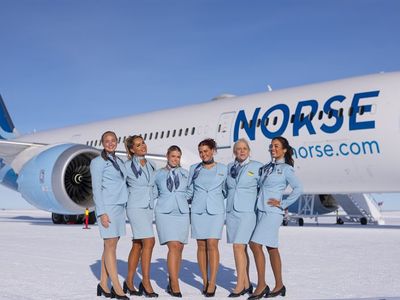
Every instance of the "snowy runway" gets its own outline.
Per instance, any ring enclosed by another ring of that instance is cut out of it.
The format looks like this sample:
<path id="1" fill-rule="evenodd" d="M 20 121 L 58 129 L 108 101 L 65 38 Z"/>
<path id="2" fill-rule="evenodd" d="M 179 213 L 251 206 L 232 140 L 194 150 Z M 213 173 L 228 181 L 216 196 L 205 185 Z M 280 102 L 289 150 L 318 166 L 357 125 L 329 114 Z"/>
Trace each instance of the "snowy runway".
<path id="1" fill-rule="evenodd" d="M 384 227 L 354 225 L 348 226 L 322 225 L 307 225 L 303 227 L 292 226 L 281 227 L 280 240 L 280 247 L 283 263 L 283 274 L 287 292 L 286 299 L 400 299 L 400 226 L 393 225 Z M 102 243 L 96 225 L 92 225 L 90 230 L 83 230 L 81 225 L 52 225 L 49 213 L 36 210 L 27 211 L 0 211 L 0 299 L 103 299 L 96 296 L 96 287 L 100 273 L 100 258 L 102 251 Z M 184 248 L 181 275 L 181 289 L 184 299 L 205 299 L 201 294 L 202 283 L 196 260 L 196 243 L 191 238 L 189 244 Z M 235 284 L 235 272 L 232 247 L 226 243 L 225 237 L 220 243 L 221 265 L 218 273 L 216 299 L 225 299 Z M 170 298 L 165 289 L 167 285 L 166 262 L 166 247 L 156 244 L 153 255 L 152 272 L 153 287 L 160 295 L 160 299 Z M 127 258 L 130 248 L 130 237 L 126 236 L 120 239 L 118 250 L 118 265 L 122 283 L 127 270 Z M 250 272 L 252 282 L 256 284 L 256 273 L 253 260 L 251 260 Z M 267 268 L 267 281 L 270 286 L 274 285 L 271 270 Z M 134 282 L 137 287 L 141 281 L 138 276 Z M 131 232 L 127 223 L 127 233 Z"/>

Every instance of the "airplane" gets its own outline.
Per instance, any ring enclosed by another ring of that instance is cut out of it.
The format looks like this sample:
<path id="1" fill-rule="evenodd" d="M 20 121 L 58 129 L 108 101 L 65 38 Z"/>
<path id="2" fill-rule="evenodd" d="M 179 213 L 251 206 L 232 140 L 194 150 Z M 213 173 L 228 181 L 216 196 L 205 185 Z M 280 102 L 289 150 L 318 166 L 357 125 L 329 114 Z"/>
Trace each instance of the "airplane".
<path id="1" fill-rule="evenodd" d="M 94 209 L 89 166 L 91 159 L 99 155 L 101 147 L 100 136 L 106 130 L 116 131 L 118 138 L 117 155 L 125 156 L 124 140 L 130 135 L 140 134 L 146 142 L 150 153 L 147 157 L 160 166 L 165 165 L 165 151 L 171 144 L 179 145 L 183 151 L 182 164 L 185 168 L 199 161 L 197 146 L 202 139 L 210 137 L 215 139 L 218 146 L 216 161 L 227 163 L 233 160 L 232 146 L 240 138 L 247 138 L 251 148 L 251 158 L 265 163 L 270 160 L 268 149 L 271 139 L 277 136 L 285 136 L 294 148 L 295 170 L 304 186 L 304 196 L 289 209 L 301 216 L 314 216 L 336 211 L 340 205 L 348 212 L 350 221 L 383 223 L 378 210 L 372 203 L 370 193 L 400 192 L 400 161 L 396 152 L 400 147 L 400 86 L 400 72 L 374 74 L 242 96 L 222 95 L 204 103 L 152 112 L 80 125 L 22 135 L 18 133 L 0 95 L 0 184 L 19 192 L 32 206 L 51 212 L 54 223 L 68 222 L 72 218 L 83 213 L 85 208 Z"/>

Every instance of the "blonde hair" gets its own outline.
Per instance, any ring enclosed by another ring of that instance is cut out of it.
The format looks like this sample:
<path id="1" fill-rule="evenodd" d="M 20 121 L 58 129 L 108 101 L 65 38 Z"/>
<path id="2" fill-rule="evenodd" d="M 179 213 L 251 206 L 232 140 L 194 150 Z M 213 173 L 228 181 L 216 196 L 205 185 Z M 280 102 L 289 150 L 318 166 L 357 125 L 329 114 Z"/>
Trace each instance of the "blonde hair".
<path id="1" fill-rule="evenodd" d="M 131 150 L 131 149 L 134 144 L 134 140 L 138 139 L 139 138 L 143 140 L 144 140 L 142 136 L 138 135 L 134 135 L 132 136 L 128 136 L 125 140 L 124 144 L 125 144 L 126 151 L 128 159 L 132 159 L 134 154 Z"/>
<path id="2" fill-rule="evenodd" d="M 239 143 L 244 143 L 250 152 L 250 147 L 248 141 L 246 139 L 242 138 L 240 138 L 240 139 L 236 141 L 233 147 L 233 153 L 235 154 L 236 149 Z"/>

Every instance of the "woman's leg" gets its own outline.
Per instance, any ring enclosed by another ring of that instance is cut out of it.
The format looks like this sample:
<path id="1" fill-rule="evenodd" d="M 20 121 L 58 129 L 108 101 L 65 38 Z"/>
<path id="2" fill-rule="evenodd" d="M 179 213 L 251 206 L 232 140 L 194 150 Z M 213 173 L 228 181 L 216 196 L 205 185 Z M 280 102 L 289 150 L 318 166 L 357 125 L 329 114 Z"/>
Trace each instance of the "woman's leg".
<path id="1" fill-rule="evenodd" d="M 179 284 L 179 279 L 178 281 L 179 275 L 180 267 L 182 256 L 183 244 L 178 241 L 171 241 L 167 243 L 167 244 L 169 251 L 168 250 L 167 263 L 171 288 L 173 292 L 178 292 L 180 291 Z"/>
<path id="2" fill-rule="evenodd" d="M 247 272 L 247 268 L 248 264 L 246 252 L 246 245 L 244 244 L 233 244 L 233 248 L 235 263 L 237 274 L 237 283 L 235 288 L 233 292 L 236 293 L 240 293 L 245 287 L 249 287 L 249 282 Z"/>
<path id="3" fill-rule="evenodd" d="M 116 293 L 120 295 L 124 295 L 123 291 L 118 279 L 117 264 L 116 255 L 116 251 L 117 243 L 119 238 L 118 237 L 116 238 L 104 239 L 104 256 L 105 266 L 107 273 L 108 273 L 112 283 L 114 289 Z"/>
<path id="4" fill-rule="evenodd" d="M 217 274 L 219 266 L 219 259 L 220 261 L 218 245 L 219 240 L 217 239 L 207 239 L 207 249 L 208 261 L 210 268 L 210 274 L 209 283 L 208 287 L 207 292 L 211 293 L 215 290 Z"/>
<path id="5" fill-rule="evenodd" d="M 257 272 L 258 278 L 257 287 L 253 294 L 256 295 L 260 294 L 265 288 L 266 287 L 265 274 L 265 256 L 262 247 L 262 245 L 251 241 L 250 243 L 250 247 L 253 253 L 255 261 Z"/>
<path id="6" fill-rule="evenodd" d="M 110 293 L 110 289 L 108 287 L 108 281 L 109 275 L 105 266 L 105 262 L 104 255 L 105 250 L 104 248 L 101 260 L 101 269 L 100 286 L 102 287 L 105 292 Z"/>
<path id="7" fill-rule="evenodd" d="M 128 261 L 128 273 L 126 278 L 126 282 L 129 289 L 134 290 L 134 278 L 137 268 L 140 256 L 141 256 L 142 248 L 142 240 L 133 240 L 132 242 L 132 246 L 129 254 Z"/>
<path id="8" fill-rule="evenodd" d="M 143 247 L 141 259 L 141 264 L 143 279 L 142 277 L 142 282 L 144 287 L 146 291 L 150 293 L 154 292 L 150 282 L 150 275 L 151 259 L 153 250 L 155 243 L 155 239 L 156 238 L 152 237 L 150 238 L 146 238 L 142 240 L 143 242 Z"/>
<path id="9" fill-rule="evenodd" d="M 270 261 L 275 280 L 275 286 L 273 290 L 271 291 L 275 292 L 279 290 L 283 287 L 282 273 L 281 260 L 279 250 L 280 249 L 276 248 L 267 247 L 268 253 L 269 253 Z"/>
<path id="10" fill-rule="evenodd" d="M 208 282 L 208 278 L 207 261 L 207 240 L 202 240 L 198 239 L 197 242 L 197 247 L 198 245 L 197 252 L 197 258 L 199 267 L 203 281 L 204 288 L 205 287 L 206 287 Z"/>

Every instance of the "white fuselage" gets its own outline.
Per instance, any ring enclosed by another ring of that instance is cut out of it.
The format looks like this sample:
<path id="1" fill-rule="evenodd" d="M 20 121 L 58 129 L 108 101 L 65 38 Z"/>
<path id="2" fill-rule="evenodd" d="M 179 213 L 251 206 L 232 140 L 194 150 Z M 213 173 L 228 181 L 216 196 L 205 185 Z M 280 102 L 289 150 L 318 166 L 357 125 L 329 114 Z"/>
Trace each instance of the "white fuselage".
<path id="1" fill-rule="evenodd" d="M 265 163 L 270 160 L 268 149 L 271 137 L 277 134 L 285 136 L 295 149 L 295 169 L 304 186 L 304 192 L 318 194 L 368 192 L 400 192 L 400 161 L 396 152 L 400 145 L 400 73 L 388 73 L 341 80 L 245 96 L 222 99 L 202 104 L 159 111 L 32 134 L 20 137 L 17 141 L 25 141 L 50 144 L 57 143 L 81 143 L 100 148 L 99 139 L 102 133 L 107 130 L 114 130 L 121 139 L 118 145 L 118 150 L 125 151 L 123 139 L 129 135 L 140 134 L 145 137 L 149 153 L 163 155 L 169 146 L 175 144 L 181 147 L 183 151 L 182 161 L 184 168 L 200 160 L 197 153 L 197 145 L 203 139 L 209 137 L 216 139 L 219 148 L 216 160 L 226 163 L 233 160 L 232 147 L 236 139 L 243 137 L 250 141 L 252 159 Z M 310 121 L 310 111 L 313 115 Z"/>

